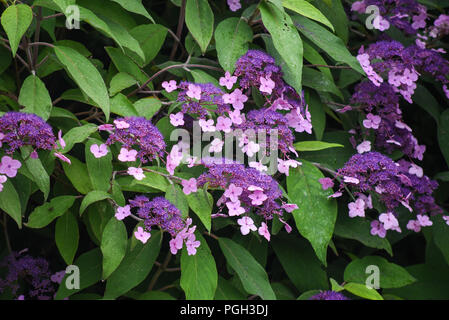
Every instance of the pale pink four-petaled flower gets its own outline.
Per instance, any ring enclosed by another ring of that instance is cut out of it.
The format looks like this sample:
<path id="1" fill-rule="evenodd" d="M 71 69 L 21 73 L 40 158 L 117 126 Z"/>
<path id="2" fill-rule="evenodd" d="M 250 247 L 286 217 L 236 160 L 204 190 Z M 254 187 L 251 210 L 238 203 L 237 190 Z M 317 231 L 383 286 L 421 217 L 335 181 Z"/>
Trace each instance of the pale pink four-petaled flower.
<path id="1" fill-rule="evenodd" d="M 376 235 L 380 237 L 381 238 L 385 238 L 386 234 L 386 230 L 382 224 L 382 223 L 376 220 L 375 220 L 371 222 L 371 229 L 370 233 L 374 236 Z"/>
<path id="2" fill-rule="evenodd" d="M 212 142 L 208 150 L 210 153 L 212 152 L 216 153 L 221 152 L 223 147 L 224 143 L 221 139 L 217 138 L 215 138 Z"/>
<path id="3" fill-rule="evenodd" d="M 167 157 L 166 168 L 170 175 L 173 175 L 175 170 L 177 166 L 179 166 L 183 157 L 182 151 L 181 153 L 178 145 L 174 145 L 170 153 Z"/>
<path id="4" fill-rule="evenodd" d="M 231 183 L 225 191 L 224 194 L 224 196 L 228 198 L 233 202 L 234 202 L 238 201 L 239 197 L 242 193 L 243 192 L 243 188 L 237 186 L 233 183 Z"/>
<path id="5" fill-rule="evenodd" d="M 397 230 L 399 227 L 399 223 L 397 219 L 392 212 L 388 212 L 386 213 L 382 213 L 379 217 L 379 221 L 382 223 L 385 230 Z"/>
<path id="6" fill-rule="evenodd" d="M 217 119 L 216 130 L 222 131 L 226 133 L 232 132 L 231 131 L 232 123 L 233 123 L 231 119 L 226 117 L 220 116 Z"/>
<path id="7" fill-rule="evenodd" d="M 328 177 L 324 177 L 326 178 L 321 178 L 318 180 L 321 185 L 323 190 L 326 190 L 333 187 L 334 185 L 334 183 L 332 179 Z"/>
<path id="8" fill-rule="evenodd" d="M 202 91 L 201 87 L 194 84 L 189 84 L 188 87 L 188 91 L 187 89 L 186 95 L 191 98 L 194 99 L 200 100 L 201 99 L 201 95 Z"/>
<path id="9" fill-rule="evenodd" d="M 352 218 L 359 216 L 360 217 L 365 217 L 365 202 L 364 200 L 359 198 L 355 202 L 351 202 L 348 204 L 349 212 L 349 216 Z"/>
<path id="10" fill-rule="evenodd" d="M 162 87 L 169 93 L 177 89 L 177 82 L 174 80 L 169 80 L 171 81 L 166 81 L 162 82 Z"/>
<path id="11" fill-rule="evenodd" d="M 132 149 L 133 150 L 129 150 L 125 148 L 121 148 L 120 153 L 118 156 L 118 160 L 122 162 L 132 162 L 136 161 L 137 151 Z"/>
<path id="12" fill-rule="evenodd" d="M 263 191 L 257 190 L 256 191 L 252 191 L 254 192 L 248 196 L 252 201 L 251 202 L 252 205 L 262 205 L 263 202 L 268 198 L 267 195 L 265 195 Z"/>
<path id="13" fill-rule="evenodd" d="M 284 174 L 287 176 L 289 176 L 289 171 L 290 167 L 296 168 L 296 167 L 302 163 L 295 160 L 290 160 L 292 159 L 286 160 L 278 159 L 278 168 L 279 172 Z"/>
<path id="14" fill-rule="evenodd" d="M 144 229 L 143 228 L 139 226 L 137 229 L 138 230 L 134 232 L 134 236 L 140 241 L 145 244 L 151 236 L 151 233 L 144 231 Z"/>
<path id="15" fill-rule="evenodd" d="M 357 152 L 360 154 L 371 151 L 371 142 L 369 141 L 364 141 L 358 145 L 357 148 Z"/>
<path id="16" fill-rule="evenodd" d="M 107 155 L 108 154 L 108 150 L 106 144 L 96 145 L 98 144 L 92 144 L 90 148 L 90 152 L 94 155 L 95 158 L 101 158 Z"/>
<path id="17" fill-rule="evenodd" d="M 281 207 L 286 211 L 290 213 L 299 208 L 298 207 L 296 204 L 292 204 L 284 203 Z"/>
<path id="18" fill-rule="evenodd" d="M 197 182 L 195 178 L 191 178 L 188 180 L 182 180 L 181 185 L 182 183 L 184 195 L 185 194 L 188 195 L 191 193 L 197 192 Z"/>
<path id="19" fill-rule="evenodd" d="M 203 132 L 214 132 L 216 131 L 216 127 L 214 125 L 214 120 L 212 119 L 207 120 L 203 119 L 200 119 L 199 122 L 198 122 Z"/>
<path id="20" fill-rule="evenodd" d="M 257 229 L 257 228 L 254 224 L 254 220 L 249 217 L 245 216 L 240 219 L 237 220 L 237 223 L 241 226 L 240 229 L 242 235 L 246 235 L 249 234 L 250 231 L 256 231 Z"/>
<path id="21" fill-rule="evenodd" d="M 22 166 L 21 162 L 12 158 L 8 156 L 3 156 L 0 165 L 0 174 L 4 174 L 10 178 L 16 177 L 18 169 Z"/>
<path id="22" fill-rule="evenodd" d="M 129 123 L 125 122 L 127 121 L 119 120 L 114 120 L 115 127 L 118 129 L 126 129 L 130 127 Z"/>
<path id="23" fill-rule="evenodd" d="M 364 127 L 368 129 L 372 128 L 373 129 L 378 129 L 381 122 L 381 117 L 377 115 L 374 115 L 370 113 L 367 116 L 367 117 L 363 122 Z"/>
<path id="24" fill-rule="evenodd" d="M 145 177 L 144 173 L 142 168 L 130 167 L 129 167 L 127 171 L 128 174 L 132 176 L 137 180 L 143 180 Z"/>
<path id="25" fill-rule="evenodd" d="M 241 206 L 241 202 L 238 200 L 237 200 L 233 202 L 232 201 L 226 202 L 226 206 L 227 206 L 229 212 L 229 216 L 238 216 L 244 213 L 245 213 L 245 209 L 242 207 Z"/>
<path id="26" fill-rule="evenodd" d="M 184 114 L 181 112 L 179 112 L 175 114 L 170 114 L 170 123 L 175 127 L 184 125 Z"/>
<path id="27" fill-rule="evenodd" d="M 264 222 L 262 222 L 261 227 L 258 228 L 258 233 L 262 236 L 268 241 L 270 241 L 271 236 L 269 231 L 268 228 L 267 224 Z"/>
<path id="28" fill-rule="evenodd" d="M 115 215 L 116 219 L 121 220 L 122 220 L 131 214 L 130 206 L 128 205 L 127 205 L 123 207 L 117 207 Z"/>
<path id="29" fill-rule="evenodd" d="M 219 80 L 219 84 L 222 86 L 226 87 L 228 90 L 232 89 L 233 85 L 236 83 L 237 79 L 237 77 L 235 76 L 231 76 L 229 72 L 227 70 L 225 73 L 225 76 L 220 78 Z"/>
<path id="30" fill-rule="evenodd" d="M 260 91 L 269 94 L 271 94 L 273 89 L 274 89 L 275 85 L 274 81 L 268 76 L 269 77 L 260 77 L 260 79 L 259 79 L 261 84 L 259 88 Z"/>

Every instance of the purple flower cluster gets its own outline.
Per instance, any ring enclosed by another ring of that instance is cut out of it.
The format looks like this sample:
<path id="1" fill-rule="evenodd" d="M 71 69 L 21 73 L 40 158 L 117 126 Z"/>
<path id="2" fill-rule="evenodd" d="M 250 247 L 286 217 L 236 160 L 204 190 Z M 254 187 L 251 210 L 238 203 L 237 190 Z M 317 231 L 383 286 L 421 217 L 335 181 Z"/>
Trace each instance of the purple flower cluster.
<path id="1" fill-rule="evenodd" d="M 52 130 L 51 126 L 47 124 L 44 120 L 35 114 L 19 112 L 8 112 L 0 117 L 0 146 L 7 143 L 8 147 L 5 151 L 9 154 L 13 153 L 18 149 L 27 145 L 32 146 L 36 149 L 40 149 L 51 150 L 56 148 L 56 138 Z"/>
<path id="2" fill-rule="evenodd" d="M 241 9 L 241 5 L 240 0 L 227 0 L 227 4 L 228 4 L 230 10 L 233 11 L 239 11 L 237 10 Z"/>
<path id="3" fill-rule="evenodd" d="M 200 242 L 196 240 L 194 233 L 196 226 L 189 227 L 192 223 L 192 219 L 188 218 L 184 221 L 181 213 L 179 209 L 163 197 L 156 197 L 150 200 L 145 196 L 140 195 L 129 201 L 129 204 L 124 207 L 118 207 L 115 215 L 117 219 L 121 220 L 131 215 L 131 209 L 137 208 L 137 215 L 143 220 L 145 228 L 139 227 L 134 234 L 137 239 L 144 243 L 151 237 L 151 227 L 156 226 L 169 233 L 173 237 L 170 241 L 170 248 L 172 253 L 176 254 L 178 250 L 182 249 L 184 242 L 189 255 L 196 255 L 196 248 L 200 247 Z"/>
<path id="4" fill-rule="evenodd" d="M 0 268 L 6 268 L 7 272 L 5 278 L 0 280 L 0 293 L 8 292 L 10 291 L 12 295 L 22 299 L 26 296 L 27 298 L 42 300 L 48 300 L 52 299 L 56 290 L 55 284 L 51 279 L 52 275 L 50 271 L 48 262 L 43 258 L 34 258 L 29 255 L 22 255 L 21 253 L 13 252 L 11 254 L 5 257 L 3 261 L 0 262 Z M 22 295 L 18 296 L 19 292 Z"/>
<path id="5" fill-rule="evenodd" d="M 329 291 L 323 291 L 309 298 L 309 300 L 351 300 L 345 296 L 341 293 L 334 291 Z"/>
<path id="6" fill-rule="evenodd" d="M 405 160 L 400 160 L 397 164 L 388 157 L 377 152 L 369 152 L 352 156 L 342 169 L 337 170 L 337 176 L 342 178 L 338 190 L 332 197 L 340 197 L 346 188 L 351 188 L 356 199 L 348 205 L 349 211 L 349 216 L 353 218 L 357 216 L 365 217 L 365 210 L 373 208 L 372 195 L 377 197 L 387 210 L 379 215 L 379 219 L 372 222 L 372 233 L 384 238 L 387 230 L 401 231 L 397 217 L 397 208 L 403 206 L 411 212 L 416 212 L 418 221 L 425 221 L 419 227 L 430 226 L 428 215 L 442 214 L 442 209 L 436 204 L 432 194 L 438 184 L 423 174 L 422 168 Z M 332 187 L 333 183 L 324 185 L 322 186 L 326 188 Z"/>
<path id="7" fill-rule="evenodd" d="M 363 122 L 363 141 L 369 137 L 371 132 L 374 132 L 375 147 L 379 150 L 384 150 L 388 153 L 392 153 L 395 150 L 400 150 L 409 157 L 421 160 L 423 159 L 423 154 L 426 148 L 424 145 L 419 145 L 417 139 L 412 133 L 412 129 L 404 123 L 402 116 L 402 112 L 399 106 L 399 98 L 391 86 L 383 82 L 380 86 L 375 86 L 371 81 L 364 81 L 357 85 L 354 93 L 351 99 L 351 103 L 358 106 L 366 112 L 366 118 Z M 355 148 L 356 143 L 354 138 L 353 143 Z"/>
<path id="8" fill-rule="evenodd" d="M 373 27 L 381 31 L 389 29 L 391 24 L 408 34 L 413 35 L 417 33 L 419 29 L 422 29 L 426 27 L 427 12 L 427 8 L 419 3 L 415 0 L 364 0 L 360 1 L 353 3 L 351 10 L 364 14 L 367 7 L 372 6 L 376 6 L 379 11 L 379 15 L 373 19 Z"/>
<path id="9" fill-rule="evenodd" d="M 181 211 L 177 208 L 166 199 L 162 197 L 158 197 L 154 198 L 150 201 L 146 196 L 138 196 L 134 199 L 129 201 L 130 207 L 133 208 L 138 208 L 137 215 L 144 220 L 144 224 L 147 230 L 151 230 L 152 226 L 157 226 L 170 233 L 170 235 L 174 236 L 185 227 L 185 223 L 182 218 Z"/>
<path id="10" fill-rule="evenodd" d="M 261 148 L 266 149 L 266 154 L 268 157 L 270 152 L 277 152 L 277 150 L 271 150 L 270 144 L 271 138 L 271 130 L 277 130 L 276 134 L 277 136 L 277 147 L 286 159 L 288 153 L 294 151 L 293 143 L 294 141 L 294 136 L 288 125 L 288 120 L 282 113 L 267 109 L 262 109 L 258 110 L 251 110 L 246 116 L 246 121 L 236 127 L 243 130 L 254 130 L 254 132 L 264 131 L 266 136 L 265 142 L 259 144 Z"/>
<path id="11" fill-rule="evenodd" d="M 280 97 L 285 86 L 282 76 L 281 68 L 275 64 L 275 59 L 263 51 L 257 50 L 249 50 L 236 61 L 234 75 L 240 78 L 239 84 L 243 89 L 247 89 L 253 86 L 259 88 L 261 85 L 261 78 L 267 79 L 268 78 L 274 82 L 275 87 L 274 89 L 275 95 Z"/>
<path id="12" fill-rule="evenodd" d="M 362 46 L 359 51 L 357 58 L 373 84 L 379 87 L 384 81 L 386 77 L 388 84 L 392 87 L 395 92 L 399 92 L 409 103 L 412 103 L 412 96 L 416 88 L 416 83 L 420 74 L 426 73 L 432 76 L 443 84 L 446 89 L 449 82 L 446 76 L 449 72 L 449 62 L 443 58 L 437 50 L 423 48 L 417 45 L 413 45 L 405 47 L 397 41 L 389 40 L 382 40 L 372 44 L 366 49 Z"/>
<path id="13" fill-rule="evenodd" d="M 222 96 L 226 93 L 225 92 L 211 83 L 192 83 L 184 81 L 177 86 L 180 90 L 177 101 L 182 103 L 182 113 L 196 114 L 202 119 L 207 117 L 208 113 L 213 106 L 217 106 L 217 109 L 213 111 L 219 114 L 223 114 L 230 111 L 230 106 L 224 103 Z"/>
<path id="14" fill-rule="evenodd" d="M 198 186 L 201 187 L 207 184 L 211 188 L 218 188 L 226 191 L 217 204 L 220 206 L 226 204 L 230 212 L 230 216 L 238 216 L 244 213 L 248 213 L 253 210 L 256 214 L 261 216 L 266 220 L 271 220 L 275 214 L 282 218 L 283 208 L 277 201 L 282 199 L 282 193 L 277 182 L 272 177 L 261 172 L 253 168 L 248 168 L 241 164 L 225 159 L 214 161 L 209 162 L 205 161 L 204 164 L 208 171 L 200 175 L 197 180 Z"/>
<path id="15" fill-rule="evenodd" d="M 163 135 L 160 132 L 151 122 L 142 117 L 126 117 L 124 118 L 120 118 L 114 121 L 115 127 L 110 127 L 113 131 L 106 141 L 106 145 L 111 145 L 116 142 L 122 144 L 122 149 L 123 151 L 119 157 L 119 161 L 135 161 L 135 158 L 139 158 L 143 164 L 154 159 L 157 157 L 163 157 L 166 146 Z M 136 146 L 138 150 L 133 150 Z"/>

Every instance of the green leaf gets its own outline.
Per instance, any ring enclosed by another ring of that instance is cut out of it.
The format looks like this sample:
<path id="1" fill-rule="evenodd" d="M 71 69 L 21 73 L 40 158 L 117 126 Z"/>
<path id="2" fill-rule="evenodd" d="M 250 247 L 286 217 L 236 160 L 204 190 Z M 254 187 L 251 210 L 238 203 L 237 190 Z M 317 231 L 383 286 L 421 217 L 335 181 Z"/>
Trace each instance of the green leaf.
<path id="1" fill-rule="evenodd" d="M 151 23 L 155 23 L 154 19 L 150 15 L 142 4 L 142 0 L 112 0 L 120 5 L 126 10 L 143 16 L 147 18 L 153 22 Z"/>
<path id="2" fill-rule="evenodd" d="M 120 24 L 116 22 L 105 14 L 101 13 L 97 14 L 88 9 L 79 6 L 80 14 L 80 19 L 88 23 L 98 30 L 103 31 L 106 35 L 114 40 L 122 49 L 126 48 L 130 50 L 136 54 L 140 59 L 144 59 L 144 54 L 137 40 L 131 36 L 127 29 Z"/>
<path id="3" fill-rule="evenodd" d="M 121 72 L 127 73 L 133 76 L 139 83 L 143 84 L 147 80 L 147 76 L 144 74 L 136 63 L 136 62 L 126 55 L 118 48 L 109 47 L 105 47 L 106 52 L 107 52 L 117 69 Z"/>
<path id="4" fill-rule="evenodd" d="M 139 100 L 134 103 L 134 107 L 137 111 L 139 115 L 145 117 L 146 119 L 150 119 L 161 109 L 162 105 L 161 101 L 159 99 L 151 97 L 147 97 L 149 98 L 143 98 Z"/>
<path id="5" fill-rule="evenodd" d="M 190 208 L 195 212 L 202 222 L 209 232 L 211 228 L 211 216 L 212 210 L 213 198 L 211 194 L 204 190 L 201 189 L 196 192 L 187 195 L 187 200 Z"/>
<path id="6" fill-rule="evenodd" d="M 87 207 L 93 203 L 107 199 L 112 199 L 112 195 L 104 191 L 96 190 L 94 190 L 90 192 L 84 197 L 80 206 L 79 212 L 81 216 Z"/>
<path id="7" fill-rule="evenodd" d="M 89 60 L 72 48 L 61 46 L 55 46 L 54 49 L 56 55 L 59 60 L 65 67 L 67 71 L 80 88 L 84 92 L 101 108 L 105 115 L 107 121 L 109 120 L 110 104 L 108 92 L 105 84 L 99 72 Z"/>
<path id="8" fill-rule="evenodd" d="M 441 172 L 435 175 L 434 178 L 435 179 L 447 182 L 449 182 L 449 171 L 444 171 L 446 172 Z"/>
<path id="9" fill-rule="evenodd" d="M 328 289 L 327 276 L 309 243 L 296 237 L 289 236 L 291 237 L 277 237 L 272 240 L 272 246 L 277 256 L 289 278 L 300 292 L 302 292 L 314 289 Z"/>
<path id="10" fill-rule="evenodd" d="M 96 131 L 97 131 L 97 126 L 94 124 L 90 123 L 79 127 L 75 127 L 69 130 L 63 137 L 64 140 L 66 144 L 65 148 L 62 151 L 62 153 L 66 153 L 70 151 L 76 143 L 81 143 L 85 141 L 90 135 Z"/>
<path id="11" fill-rule="evenodd" d="M 10 65 L 12 61 L 11 53 L 10 52 L 6 47 L 2 46 L 0 46 L 0 74 L 2 74 Z"/>
<path id="12" fill-rule="evenodd" d="M 15 57 L 21 39 L 31 24 L 33 18 L 33 14 L 32 10 L 28 5 L 24 4 L 20 4 L 18 5 L 11 5 L 4 10 L 1 17 L 1 23 L 9 39 L 13 57 Z"/>
<path id="13" fill-rule="evenodd" d="M 165 192 L 167 189 L 169 185 L 169 184 L 167 180 L 168 179 L 163 176 L 153 172 L 148 172 L 144 171 L 145 176 L 146 177 L 141 180 L 133 180 L 133 184 L 143 185 L 146 186 L 160 190 Z"/>
<path id="14" fill-rule="evenodd" d="M 96 139 L 89 139 L 85 146 L 85 154 L 87 167 L 91 183 L 94 189 L 97 190 L 108 191 L 110 187 L 110 180 L 112 176 L 113 167 L 112 166 L 112 154 L 110 149 L 108 147 L 108 153 L 104 156 L 100 158 L 95 157 L 90 150 L 90 147 L 95 144 L 100 145 L 104 143 Z"/>
<path id="15" fill-rule="evenodd" d="M 111 79 L 109 88 L 109 92 L 110 96 L 113 96 L 125 89 L 137 84 L 137 82 L 134 77 L 127 73 L 123 72 L 119 72 Z"/>
<path id="16" fill-rule="evenodd" d="M 440 106 L 438 102 L 435 98 L 424 86 L 420 85 L 418 85 L 413 95 L 413 102 L 429 113 L 435 120 L 438 124 L 440 117 Z"/>
<path id="17" fill-rule="evenodd" d="M 218 279 L 218 284 L 215 295 L 214 299 L 217 300 L 245 300 L 246 296 L 241 293 L 243 292 L 240 291 L 232 285 L 230 280 L 227 280 L 219 276 Z"/>
<path id="18" fill-rule="evenodd" d="M 181 257 L 181 273 L 180 284 L 185 293 L 187 300 L 213 300 L 217 286 L 218 275 L 214 258 L 204 238 L 199 233 L 195 233 L 197 240 L 201 242 L 201 244 L 197 249 L 197 253 L 194 255 L 188 255 L 187 250 L 184 246 Z"/>
<path id="19" fill-rule="evenodd" d="M 340 90 L 336 87 L 335 83 L 331 80 L 323 73 L 314 69 L 310 68 L 305 68 L 303 71 L 303 85 L 310 88 L 314 89 L 319 92 L 329 92 L 334 94 L 343 99 L 343 96 Z"/>
<path id="20" fill-rule="evenodd" d="M 309 161 L 317 162 L 332 169 L 342 168 L 348 160 L 354 153 L 354 149 L 349 141 L 350 136 L 347 132 L 343 131 L 333 131 L 331 132 L 325 132 L 323 136 L 323 140 L 330 142 L 339 144 L 344 145 L 344 148 L 333 149 L 327 150 L 313 151 L 309 152 L 303 154 L 301 157 Z"/>
<path id="21" fill-rule="evenodd" d="M 294 146 L 297 151 L 315 151 L 327 149 L 337 147 L 344 147 L 343 145 L 335 143 L 331 143 L 320 141 L 302 141 L 295 143 Z"/>
<path id="22" fill-rule="evenodd" d="M 101 249 L 103 256 L 103 279 L 107 279 L 112 273 L 118 267 L 125 256 L 128 242 L 128 237 L 126 228 L 123 222 L 112 217 L 106 225 L 103 231 L 101 242 Z"/>
<path id="23" fill-rule="evenodd" d="M 149 24 L 147 25 L 140 25 L 131 30 L 130 33 L 139 43 L 144 55 L 144 60 L 140 59 L 135 55 L 130 55 L 140 62 L 139 64 L 142 68 L 147 65 L 156 57 L 165 41 L 167 33 L 168 32 L 166 27 L 158 24 Z"/>
<path id="24" fill-rule="evenodd" d="M 307 42 L 303 42 L 304 50 L 304 59 L 311 63 L 311 64 L 322 65 L 327 65 L 328 63 L 327 62 L 314 47 Z M 330 79 L 333 83 L 334 82 L 332 74 L 330 68 L 326 67 L 317 67 L 323 74 L 325 76 Z M 343 69 L 341 70 L 345 70 L 347 69 Z M 358 73 L 355 74 L 359 75 Z"/>
<path id="25" fill-rule="evenodd" d="M 433 228 L 433 238 L 434 242 L 438 248 L 439 248 L 445 259 L 448 265 L 449 265 L 449 233 L 448 231 L 449 227 L 439 214 L 436 216 L 432 217 L 433 225 L 432 230 Z"/>
<path id="26" fill-rule="evenodd" d="M 438 131 L 438 140 L 441 151 L 449 167 L 449 109 L 447 109 L 441 114 L 439 122 Z"/>
<path id="27" fill-rule="evenodd" d="M 159 253 L 161 238 L 161 234 L 158 230 L 152 233 L 152 237 L 144 244 L 139 241 L 133 249 L 129 252 L 126 255 L 117 269 L 110 276 L 107 281 L 104 299 L 114 299 L 122 295 L 135 287 L 143 281 L 148 276 Z"/>
<path id="28" fill-rule="evenodd" d="M 128 99 L 125 95 L 124 95 L 120 93 L 111 99 L 111 112 L 120 115 L 120 116 L 125 117 L 138 116 L 138 114 L 134 106 Z"/>
<path id="29" fill-rule="evenodd" d="M 357 296 L 371 300 L 383 300 L 382 296 L 374 289 L 368 287 L 364 284 L 354 283 L 348 283 L 344 285 L 344 289 L 348 291 Z"/>
<path id="30" fill-rule="evenodd" d="M 75 189 L 82 194 L 86 194 L 93 190 L 86 164 L 78 160 L 77 158 L 67 155 L 71 162 L 71 164 L 65 163 L 67 162 L 62 162 L 63 169 L 65 174 L 72 184 Z"/>
<path id="31" fill-rule="evenodd" d="M 213 34 L 214 22 L 214 16 L 212 10 L 209 5 L 208 0 L 187 0 L 186 4 L 185 13 L 185 22 L 190 32 L 199 45 L 203 54 L 205 53 Z"/>
<path id="32" fill-rule="evenodd" d="M 183 218 L 187 218 L 189 211 L 189 204 L 186 196 L 182 190 L 178 185 L 172 184 L 171 185 L 167 187 L 165 197 L 168 200 L 180 210 Z"/>
<path id="33" fill-rule="evenodd" d="M 262 20 L 265 27 L 268 30 L 272 37 L 273 44 L 285 63 L 283 67 L 284 77 L 287 82 L 299 92 L 302 92 L 302 79 L 303 57 L 303 48 L 302 41 L 289 15 L 279 9 L 271 3 L 262 2 L 259 7 L 262 16 Z"/>
<path id="34" fill-rule="evenodd" d="M 52 107 L 52 101 L 47 89 L 42 81 L 38 77 L 34 75 L 30 75 L 24 81 L 21 89 L 18 102 L 25 107 L 22 111 L 36 114 L 47 121 L 50 116 L 51 111 Z"/>
<path id="35" fill-rule="evenodd" d="M 355 70 L 364 75 L 364 72 L 356 58 L 352 56 L 342 40 L 318 24 L 304 17 L 297 15 L 293 15 L 292 17 L 295 24 L 300 32 L 328 54 L 331 57 L 338 62 L 342 62 L 347 64 Z"/>
<path id="36" fill-rule="evenodd" d="M 388 252 L 391 256 L 393 255 L 392 248 L 388 239 L 370 235 L 370 222 L 364 219 L 354 219 L 349 217 L 346 211 L 339 215 L 336 222 L 334 234 L 340 237 L 348 239 L 354 239 L 371 248 L 382 249 Z"/>
<path id="37" fill-rule="evenodd" d="M 78 292 L 96 283 L 101 280 L 102 266 L 102 257 L 101 252 L 99 248 L 96 248 L 80 255 L 73 264 L 79 268 L 80 284 L 80 289 L 68 289 L 66 285 L 66 281 L 69 276 L 73 276 L 73 274 L 66 274 L 63 279 L 57 291 L 55 296 L 55 300 L 61 300 Z"/>
<path id="38" fill-rule="evenodd" d="M 248 48 L 248 43 L 252 41 L 253 34 L 252 30 L 243 19 L 233 17 L 224 20 L 219 23 L 215 31 L 215 40 L 218 59 L 224 70 L 228 71 L 232 74 L 235 68 L 235 61 L 247 52 Z"/>
<path id="39" fill-rule="evenodd" d="M 34 181 L 38 187 L 44 194 L 44 200 L 47 200 L 50 190 L 50 178 L 42 163 L 40 159 L 34 159 L 29 156 L 31 149 L 26 149 L 22 148 L 22 158 L 25 159 L 25 163 L 26 167 L 34 178 L 33 182 Z"/>
<path id="40" fill-rule="evenodd" d="M 335 200 L 326 198 L 333 193 L 331 190 L 323 190 L 321 185 L 318 180 L 324 176 L 316 167 L 307 161 L 302 161 L 302 165 L 293 170 L 290 170 L 290 174 L 287 178 L 287 184 L 288 196 L 298 205 L 298 209 L 292 212 L 297 227 L 300 234 L 310 241 L 318 257 L 325 266 L 326 264 L 326 258 L 327 248 L 332 236 L 337 215 L 337 206 Z"/>
<path id="41" fill-rule="evenodd" d="M 315 136 L 317 140 L 322 140 L 324 132 L 326 125 L 326 116 L 323 105 L 317 93 L 313 91 L 306 91 L 306 101 L 308 101 L 309 109 L 311 116 L 312 126 Z"/>
<path id="42" fill-rule="evenodd" d="M 322 23 L 327 26 L 333 31 L 335 30 L 332 24 L 320 11 L 307 1 L 303 0 L 282 0 L 282 5 L 286 8 L 296 12 L 301 15 Z"/>
<path id="43" fill-rule="evenodd" d="M 336 35 L 342 39 L 346 43 L 348 42 L 349 34 L 349 27 L 348 29 L 349 20 L 341 0 L 326 0 L 322 1 L 316 1 L 313 3 L 315 7 L 323 13 L 332 24 L 334 26 Z"/>
<path id="44" fill-rule="evenodd" d="M 18 193 L 9 179 L 3 183 L 3 189 L 0 193 L 0 208 L 16 221 L 17 224 L 20 230 L 22 226 L 21 204 Z"/>
<path id="45" fill-rule="evenodd" d="M 344 272 L 344 280 L 347 282 L 352 282 L 364 284 L 372 272 L 366 272 L 369 266 L 373 266 L 378 267 L 380 272 L 379 277 L 381 288 L 399 288 L 411 284 L 417 280 L 409 274 L 405 269 L 398 265 L 388 262 L 386 259 L 379 256 L 367 256 L 361 259 L 357 259 L 348 264 Z"/>
<path id="46" fill-rule="evenodd" d="M 41 206 L 35 208 L 31 213 L 28 219 L 28 221 L 25 225 L 30 228 L 42 228 L 46 226 L 58 217 L 62 216 L 68 209 L 72 207 L 76 198 L 75 196 L 59 196 L 54 198 L 49 202 L 47 202 Z"/>
<path id="47" fill-rule="evenodd" d="M 219 238 L 218 242 L 225 257 L 230 266 L 235 270 L 241 281 L 243 286 L 248 293 L 257 295 L 266 300 L 275 300 L 276 297 L 269 281 L 268 276 L 265 270 L 252 256 L 247 250 L 230 239 L 224 238 Z"/>
<path id="48" fill-rule="evenodd" d="M 71 211 L 67 211 L 67 212 L 58 218 L 56 222 L 55 229 L 55 241 L 59 251 L 62 257 L 67 264 L 67 265 L 71 265 L 75 256 L 78 247 L 79 237 L 79 233 L 78 224 L 77 220 L 75 216 Z"/>

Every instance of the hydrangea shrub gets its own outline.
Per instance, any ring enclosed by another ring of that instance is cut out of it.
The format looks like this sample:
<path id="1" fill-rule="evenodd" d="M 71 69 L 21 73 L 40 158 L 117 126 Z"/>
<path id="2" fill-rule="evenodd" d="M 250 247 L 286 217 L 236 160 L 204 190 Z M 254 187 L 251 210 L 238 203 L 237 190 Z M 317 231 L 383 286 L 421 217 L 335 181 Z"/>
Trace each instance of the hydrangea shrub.
<path id="1" fill-rule="evenodd" d="M 298 299 L 302 300 L 397 299 L 449 299 L 449 116 L 448 3 L 444 1 L 389 0 L 335 1 L 221 0 L 120 1 L 56 0 L 10 1 L 2 1 L 0 46 L 0 298 L 21 300 L 76 299 L 220 299 Z"/>

